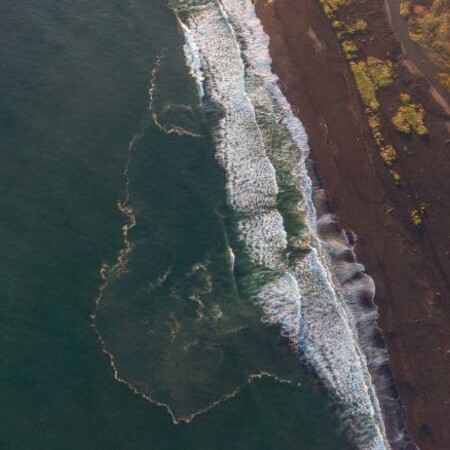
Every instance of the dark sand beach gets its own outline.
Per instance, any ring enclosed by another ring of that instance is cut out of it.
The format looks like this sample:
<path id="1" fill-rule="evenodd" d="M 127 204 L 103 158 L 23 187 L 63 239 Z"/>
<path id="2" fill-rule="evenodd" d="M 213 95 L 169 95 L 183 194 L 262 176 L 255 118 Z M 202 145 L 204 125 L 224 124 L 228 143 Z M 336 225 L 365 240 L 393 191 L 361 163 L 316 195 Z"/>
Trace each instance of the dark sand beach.
<path id="1" fill-rule="evenodd" d="M 429 136 L 424 139 L 403 136 L 387 125 L 386 133 L 399 151 L 396 169 L 401 176 L 400 186 L 395 185 L 381 159 L 371 135 L 352 75 L 335 34 L 317 0 L 278 0 L 273 3 L 257 2 L 257 12 L 271 41 L 270 47 L 274 70 L 285 85 L 285 93 L 305 127 L 310 140 L 311 154 L 328 194 L 332 208 L 337 214 L 342 226 L 355 232 L 358 236 L 357 255 L 377 284 L 376 303 L 379 308 L 379 321 L 390 353 L 390 363 L 406 414 L 408 432 L 422 450 L 444 450 L 450 448 L 450 300 L 450 207 L 450 147 L 444 143 L 449 137 L 448 116 L 443 105 L 434 98 L 424 77 L 414 69 L 402 53 L 401 47 L 390 27 L 383 2 L 367 2 L 354 8 L 353 14 L 366 20 L 369 26 L 369 33 L 362 46 L 363 56 L 391 57 L 394 61 L 395 81 L 392 87 L 380 93 L 381 112 L 384 123 L 394 113 L 400 92 L 408 91 L 424 106 Z M 411 224 L 410 212 L 422 202 L 428 205 L 422 228 L 418 229 Z"/>

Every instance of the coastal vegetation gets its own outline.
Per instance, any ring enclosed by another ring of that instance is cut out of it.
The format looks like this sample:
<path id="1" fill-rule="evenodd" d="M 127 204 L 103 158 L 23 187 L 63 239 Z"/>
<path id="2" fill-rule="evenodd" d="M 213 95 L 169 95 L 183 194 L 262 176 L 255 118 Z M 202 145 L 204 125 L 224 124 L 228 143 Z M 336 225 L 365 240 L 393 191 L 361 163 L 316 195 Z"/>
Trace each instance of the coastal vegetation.
<path id="1" fill-rule="evenodd" d="M 418 208 L 414 208 L 411 212 L 410 215 L 411 222 L 416 228 L 420 228 L 422 226 L 423 218 L 426 212 L 427 206 L 426 204 L 421 204 Z"/>
<path id="2" fill-rule="evenodd" d="M 358 33 L 363 33 L 367 31 L 368 27 L 367 22 L 363 19 L 358 19 L 353 23 L 345 23 L 336 19 L 331 22 L 333 27 L 336 31 L 338 39 L 341 40 L 346 39 L 344 38 L 349 37 L 349 38 Z"/>
<path id="3" fill-rule="evenodd" d="M 420 213 L 418 209 L 413 209 L 411 212 L 411 221 L 414 226 L 418 228 L 421 226 L 422 222 L 422 218 Z"/>
<path id="4" fill-rule="evenodd" d="M 365 106 L 371 111 L 375 111 L 379 109 L 379 103 L 377 99 L 377 90 L 380 88 L 385 88 L 390 86 L 393 82 L 392 75 L 392 63 L 387 60 L 383 60 L 373 57 L 368 57 L 367 59 L 356 62 L 350 62 L 350 67 L 355 77 L 356 85 Z"/>
<path id="5" fill-rule="evenodd" d="M 377 111 L 379 108 L 379 103 L 377 99 L 376 92 L 376 86 L 370 74 L 368 66 L 365 61 L 361 61 L 357 62 L 351 62 L 350 67 L 354 75 L 358 91 L 365 106 L 369 111 Z"/>
<path id="6" fill-rule="evenodd" d="M 386 165 L 390 166 L 397 158 L 396 152 L 393 146 L 389 144 L 386 147 L 382 148 L 380 153 L 383 161 Z"/>
<path id="7" fill-rule="evenodd" d="M 410 134 L 414 132 L 420 136 L 424 136 L 428 134 L 428 130 L 424 123 L 425 111 L 422 105 L 416 103 L 412 103 L 410 95 L 406 94 L 401 94 L 400 96 L 402 104 L 398 109 L 392 119 L 392 124 L 396 130 L 405 134 Z"/>
<path id="8" fill-rule="evenodd" d="M 429 6 L 425 6 L 411 1 L 402 0 L 400 7 L 401 14 L 408 22 L 410 36 L 411 40 L 419 44 L 430 51 L 435 60 L 443 69 L 438 79 L 445 89 L 450 92 L 450 0 L 433 0 Z"/>
<path id="9" fill-rule="evenodd" d="M 320 0 L 320 4 L 321 3 L 325 13 L 331 19 L 334 15 L 340 8 L 349 4 L 351 0 Z"/>
<path id="10" fill-rule="evenodd" d="M 401 0 L 400 5 L 400 13 L 402 17 L 408 17 L 409 13 L 410 5 L 410 1 L 408 0 Z"/>
<path id="11" fill-rule="evenodd" d="M 445 89 L 449 92 L 450 92 L 450 74 L 442 73 L 441 72 L 438 76 L 438 80 Z"/>
<path id="12" fill-rule="evenodd" d="M 399 173 L 393 169 L 389 169 L 389 173 L 391 176 L 393 180 L 396 185 L 400 185 L 401 177 Z"/>
<path id="13" fill-rule="evenodd" d="M 399 172 L 395 170 L 393 166 L 398 157 L 398 153 L 393 145 L 387 141 L 386 132 L 383 128 L 382 112 L 380 102 L 379 90 L 388 88 L 394 84 L 394 68 L 391 60 L 374 56 L 364 56 L 360 50 L 360 43 L 364 48 L 365 36 L 369 31 L 369 26 L 363 18 L 355 18 L 347 9 L 342 8 L 352 4 L 355 0 L 320 0 L 324 11 L 331 23 L 341 44 L 346 59 L 354 76 L 357 89 L 366 112 L 368 124 L 373 138 L 379 150 L 380 157 L 395 184 L 400 186 L 401 178 Z M 424 136 L 429 133 L 424 121 L 425 111 L 421 104 L 412 102 L 410 94 L 400 93 L 401 102 L 390 122 L 395 130 L 408 135 L 415 133 L 419 136 Z M 401 12 L 404 17 L 408 17 L 412 8 L 410 0 L 401 0 Z M 442 84 L 450 87 L 450 76 L 444 73 L 439 77 Z M 439 4 L 441 9 L 450 4 L 450 0 L 435 0 L 434 4 Z M 390 118 L 386 118 L 385 123 L 389 123 Z"/>
<path id="14" fill-rule="evenodd" d="M 385 142 L 380 116 L 380 104 L 377 95 L 377 91 L 382 88 L 386 88 L 392 85 L 393 81 L 393 66 L 391 61 L 372 57 L 368 57 L 367 59 L 356 62 L 350 62 L 350 67 L 354 75 L 357 88 L 363 103 L 365 106 L 368 122 L 373 138 L 380 151 L 380 155 L 383 162 L 389 168 L 389 172 L 395 184 L 399 186 L 401 178 L 399 173 L 391 168 L 397 157 L 397 153 L 393 145 Z"/>
<path id="15" fill-rule="evenodd" d="M 342 43 L 342 47 L 347 60 L 351 60 L 356 58 L 358 55 L 358 48 L 355 42 L 351 41 L 343 41 Z"/>
<path id="16" fill-rule="evenodd" d="M 367 22 L 363 19 L 357 19 L 355 23 L 354 24 L 346 25 L 346 32 L 350 34 L 354 34 L 359 32 L 363 32 L 367 31 L 368 27 Z"/>
<path id="17" fill-rule="evenodd" d="M 392 62 L 388 60 L 384 60 L 373 57 L 368 57 L 366 61 L 369 73 L 374 83 L 377 88 L 385 88 L 391 86 L 393 82 L 393 77 L 392 79 L 393 71 L 393 67 Z"/>
<path id="18" fill-rule="evenodd" d="M 389 172 L 396 185 L 400 184 L 400 174 L 391 168 L 397 157 L 397 153 L 393 145 L 386 142 L 381 121 L 380 104 L 378 97 L 378 90 L 390 87 L 393 83 L 393 63 L 388 59 L 384 59 L 373 56 L 361 57 L 357 42 L 364 38 L 369 29 L 367 22 L 362 17 L 351 20 L 343 20 L 338 13 L 342 7 L 350 5 L 353 0 L 320 0 L 325 13 L 330 20 L 342 47 L 344 55 L 349 62 L 350 68 L 354 76 L 357 89 L 366 111 L 368 123 L 374 140 L 380 152 L 381 161 L 389 168 Z M 411 113 L 408 109 L 407 118 Z M 422 132 L 424 128 L 418 128 Z"/>
<path id="19" fill-rule="evenodd" d="M 385 96 L 380 92 L 393 86 L 396 77 L 394 65 L 387 52 L 385 55 L 375 54 L 369 44 L 374 38 L 366 19 L 362 5 L 366 0 L 319 0 L 335 32 L 355 80 L 356 87 L 365 110 L 367 122 L 373 139 L 378 149 L 381 160 L 394 184 L 399 188 L 402 183 L 402 177 L 396 166 L 400 155 L 391 140 L 397 140 L 392 133 L 392 129 L 405 135 L 423 137 L 428 135 L 428 129 L 425 123 L 425 110 L 421 103 L 413 100 L 411 94 L 399 90 L 399 86 L 395 86 L 393 92 Z M 435 52 L 436 59 L 443 68 L 438 77 L 439 82 L 450 92 L 450 0 L 430 0 L 431 5 L 429 8 L 415 4 L 417 0 L 400 0 L 401 15 L 409 22 L 411 39 Z M 425 213 L 424 205 L 411 210 L 409 220 L 417 229 L 421 228 Z M 404 154 L 412 156 L 407 147 L 403 147 Z"/>

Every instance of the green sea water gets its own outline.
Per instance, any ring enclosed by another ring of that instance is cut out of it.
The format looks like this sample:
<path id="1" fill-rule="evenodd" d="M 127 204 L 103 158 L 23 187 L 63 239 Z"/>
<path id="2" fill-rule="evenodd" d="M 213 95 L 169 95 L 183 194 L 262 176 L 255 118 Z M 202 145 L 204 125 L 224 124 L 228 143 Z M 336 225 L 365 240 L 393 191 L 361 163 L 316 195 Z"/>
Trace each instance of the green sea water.
<path id="1" fill-rule="evenodd" d="M 225 178 L 215 158 L 207 120 L 199 109 L 195 85 L 185 65 L 182 34 L 172 11 L 164 3 L 152 0 L 104 1 L 3 1 L 0 6 L 0 250 L 0 448 L 9 449 L 283 449 L 346 449 L 324 394 L 297 361 L 275 328 L 260 323 L 261 313 L 246 294 L 245 266 L 238 267 L 237 278 L 230 275 L 227 245 L 233 238 L 225 197 Z M 180 414 L 193 411 L 242 384 L 248 374 L 265 370 L 297 379 L 290 385 L 266 377 L 245 385 L 236 396 L 188 422 L 175 425 L 167 411 L 136 394 L 126 385 L 115 380 L 108 356 L 103 353 L 90 319 L 103 284 L 99 269 L 106 263 L 112 269 L 124 244 L 123 227 L 129 219 L 116 206 L 127 199 L 137 223 L 127 234 L 133 248 L 123 274 L 112 282 L 103 297 L 115 308 L 98 317 L 109 340 L 116 339 L 124 355 L 120 362 L 129 380 L 143 371 L 148 375 L 150 389 L 162 400 L 181 405 Z M 187 326 L 180 345 L 200 339 L 203 346 L 187 364 L 179 365 L 179 352 L 171 340 L 177 323 Z M 159 56 L 164 59 L 154 83 L 154 106 L 162 125 L 176 125 L 201 137 L 183 136 L 157 128 L 148 109 L 152 74 Z M 192 300 L 176 303 L 205 290 L 206 271 L 213 278 L 214 290 L 203 297 L 205 323 L 197 324 L 198 309 Z M 185 383 L 186 377 L 204 377 L 206 390 L 198 393 Z M 146 335 L 139 322 L 154 323 L 154 336 Z M 213 316 L 221 311 L 229 320 L 218 327 Z M 140 343 L 154 338 L 152 352 L 146 353 Z M 167 276 L 167 283 L 160 287 L 157 280 Z M 220 362 L 221 354 L 228 355 L 225 365 Z"/>

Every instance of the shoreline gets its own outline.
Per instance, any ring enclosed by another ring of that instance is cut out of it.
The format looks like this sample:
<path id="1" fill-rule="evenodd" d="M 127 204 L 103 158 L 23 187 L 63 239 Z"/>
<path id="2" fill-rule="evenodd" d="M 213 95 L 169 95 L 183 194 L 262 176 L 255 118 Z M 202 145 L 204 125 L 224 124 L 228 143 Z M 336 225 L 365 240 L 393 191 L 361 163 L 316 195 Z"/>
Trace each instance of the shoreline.
<path id="1" fill-rule="evenodd" d="M 272 4 L 257 2 L 255 6 L 265 31 L 269 35 L 273 69 L 286 88 L 284 93 L 304 125 L 309 137 L 311 154 L 329 197 L 331 208 L 338 214 L 342 228 L 354 231 L 358 237 L 356 253 L 376 285 L 375 302 L 379 309 L 379 323 L 389 350 L 390 364 L 406 413 L 408 432 L 422 450 L 450 449 L 450 431 L 447 426 L 450 419 L 450 382 L 448 375 L 450 359 L 450 319 L 448 275 L 450 271 L 447 209 L 445 200 L 450 198 L 450 184 L 446 179 L 448 168 L 443 140 L 446 132 L 445 123 L 448 118 L 430 94 L 426 82 L 406 69 L 400 57 L 395 64 L 399 74 L 395 80 L 396 88 L 411 87 L 426 109 L 431 136 L 426 144 L 416 139 L 407 142 L 415 157 L 401 157 L 398 163 L 402 174 L 402 187 L 396 187 L 386 172 L 370 134 L 352 75 L 332 28 L 316 0 L 278 0 Z M 400 54 L 399 45 L 391 29 L 386 27 L 387 17 L 382 5 L 371 5 L 369 13 L 377 13 L 375 26 L 379 37 L 369 50 L 380 53 L 392 48 Z M 418 232 L 409 222 L 409 210 L 419 201 L 417 192 L 423 200 L 433 201 L 422 231 Z M 383 109 L 392 109 L 394 92 L 383 93 Z M 404 138 L 391 131 L 392 138 L 400 147 Z"/>
<path id="2" fill-rule="evenodd" d="M 375 303 L 375 288 L 373 280 L 360 265 L 355 249 L 359 238 L 350 230 L 346 230 L 341 227 L 333 209 L 321 178 L 314 161 L 310 159 L 308 163 L 308 172 L 312 182 L 313 190 L 312 196 L 317 215 L 318 235 L 322 243 L 330 265 L 329 270 L 338 285 L 344 301 L 344 306 L 352 320 L 352 326 L 355 337 L 367 364 L 367 369 L 383 419 L 386 437 L 393 450 L 419 450 L 411 439 L 407 430 L 404 410 L 390 365 L 388 351 L 382 331 L 378 323 L 379 318 L 378 309 Z M 348 273 L 344 268 L 348 270 L 354 269 Z"/>

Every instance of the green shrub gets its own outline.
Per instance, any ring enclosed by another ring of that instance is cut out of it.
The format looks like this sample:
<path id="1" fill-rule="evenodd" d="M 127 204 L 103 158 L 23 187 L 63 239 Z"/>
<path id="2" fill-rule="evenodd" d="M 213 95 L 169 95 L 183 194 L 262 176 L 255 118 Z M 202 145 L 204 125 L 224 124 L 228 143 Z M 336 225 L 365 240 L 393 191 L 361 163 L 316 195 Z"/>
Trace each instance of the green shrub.
<path id="1" fill-rule="evenodd" d="M 379 109 L 379 105 L 378 101 L 376 97 L 376 87 L 369 73 L 367 64 L 363 60 L 358 62 L 350 62 L 350 66 L 353 73 L 355 77 L 357 88 L 360 94 L 364 104 L 368 109 L 370 111 L 375 111 Z"/>
<path id="2" fill-rule="evenodd" d="M 424 215 L 425 215 L 427 209 L 427 205 L 423 203 L 418 207 L 420 208 L 413 209 L 410 214 L 410 218 L 412 223 L 416 228 L 420 228 L 422 224 Z"/>
<path id="3" fill-rule="evenodd" d="M 412 224 L 417 228 L 421 228 L 420 227 L 422 223 L 422 217 L 420 213 L 417 209 L 413 209 L 411 212 L 410 216 Z"/>
<path id="4" fill-rule="evenodd" d="M 342 47 L 347 60 L 351 60 L 356 58 L 358 54 L 358 48 L 354 41 L 345 41 L 343 42 L 342 43 Z"/>
<path id="5" fill-rule="evenodd" d="M 369 57 L 367 60 L 367 64 L 370 76 L 377 87 L 381 88 L 385 88 L 390 86 L 393 82 L 392 75 L 393 71 L 393 67 L 392 62 L 388 60 L 384 60 L 373 57 Z"/>
<path id="6" fill-rule="evenodd" d="M 386 165 L 391 166 L 394 161 L 395 161 L 397 157 L 396 152 L 393 146 L 391 145 L 387 145 L 381 149 L 380 153 L 383 161 Z"/>
<path id="7" fill-rule="evenodd" d="M 410 134 L 415 131 L 420 136 L 424 136 L 428 134 L 428 130 L 424 123 L 425 111 L 422 105 L 415 103 L 411 103 L 411 97 L 407 94 L 401 94 L 402 105 L 398 109 L 392 120 L 393 125 L 396 130 L 405 134 Z"/>
<path id="8" fill-rule="evenodd" d="M 440 73 L 437 78 L 441 85 L 450 93 L 450 74 L 442 73 Z"/>
<path id="9" fill-rule="evenodd" d="M 400 5 L 400 15 L 405 18 L 409 16 L 410 6 L 410 1 L 408 0 L 401 0 Z"/>
<path id="10" fill-rule="evenodd" d="M 401 177 L 399 173 L 392 169 L 390 169 L 389 172 L 393 180 L 396 185 L 400 185 L 401 179 Z"/>

